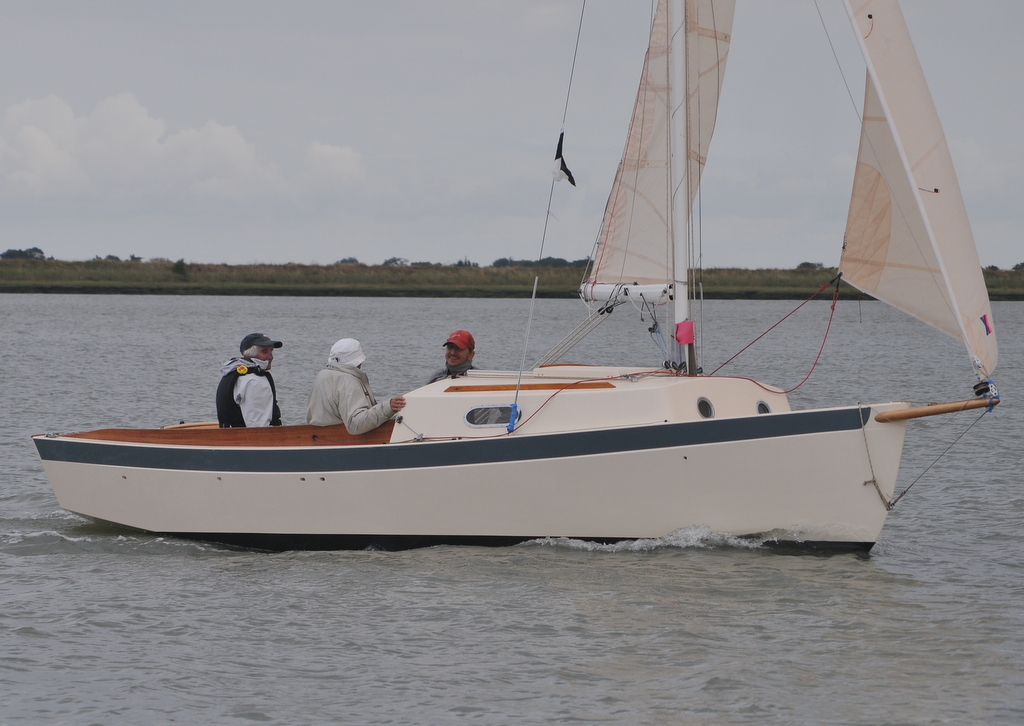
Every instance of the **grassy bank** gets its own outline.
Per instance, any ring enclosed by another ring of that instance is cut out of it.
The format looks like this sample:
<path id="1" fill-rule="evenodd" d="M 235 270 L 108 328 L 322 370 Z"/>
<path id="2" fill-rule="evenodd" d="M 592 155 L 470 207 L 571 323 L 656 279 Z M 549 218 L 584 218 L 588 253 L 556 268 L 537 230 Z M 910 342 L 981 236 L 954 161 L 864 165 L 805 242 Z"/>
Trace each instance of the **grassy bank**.
<path id="1" fill-rule="evenodd" d="M 583 273 L 580 268 L 478 267 L 433 265 L 411 266 L 370 266 L 359 264 L 309 265 L 228 265 L 102 260 L 81 261 L 0 259 L 0 292 L 142 294 L 283 295 L 294 296 L 445 296 L 468 297 L 528 297 L 539 273 L 538 295 L 544 297 L 574 297 Z M 803 299 L 836 274 L 833 269 L 749 269 L 724 268 L 704 270 L 700 279 L 705 298 Z M 986 270 L 985 274 L 992 300 L 1024 300 L 1024 271 Z M 856 298 L 860 293 L 844 285 L 843 296 Z"/>

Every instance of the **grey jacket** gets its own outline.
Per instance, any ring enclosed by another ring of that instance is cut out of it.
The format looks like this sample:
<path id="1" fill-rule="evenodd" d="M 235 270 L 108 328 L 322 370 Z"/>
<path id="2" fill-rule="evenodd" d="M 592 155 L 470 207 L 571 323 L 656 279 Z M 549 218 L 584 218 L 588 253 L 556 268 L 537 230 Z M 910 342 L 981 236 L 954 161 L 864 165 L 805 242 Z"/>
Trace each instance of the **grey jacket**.
<path id="1" fill-rule="evenodd" d="M 350 366 L 330 364 L 317 374 L 309 396 L 307 408 L 307 423 L 320 426 L 344 424 L 349 433 L 358 435 L 373 430 L 394 416 L 389 401 L 376 403 L 367 376 L 360 369 Z"/>
<path id="2" fill-rule="evenodd" d="M 447 378 L 454 378 L 466 375 L 467 371 L 474 369 L 471 362 L 467 362 L 458 367 L 454 370 L 450 368 L 447 364 L 442 368 L 434 372 L 427 382 L 429 384 Z"/>

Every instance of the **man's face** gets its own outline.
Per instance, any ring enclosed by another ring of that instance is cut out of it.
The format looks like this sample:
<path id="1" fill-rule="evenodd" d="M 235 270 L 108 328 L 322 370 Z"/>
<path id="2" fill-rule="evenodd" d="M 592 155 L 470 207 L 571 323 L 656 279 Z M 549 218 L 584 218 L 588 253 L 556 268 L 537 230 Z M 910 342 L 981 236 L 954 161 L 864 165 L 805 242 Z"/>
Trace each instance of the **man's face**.
<path id="1" fill-rule="evenodd" d="M 255 358 L 259 360 L 265 360 L 269 362 L 273 362 L 273 346 L 260 346 L 256 355 L 255 354 Z"/>
<path id="2" fill-rule="evenodd" d="M 445 359 L 448 366 L 453 368 L 473 359 L 475 351 L 468 349 L 460 349 L 452 343 L 448 343 L 445 347 L 446 348 Z"/>

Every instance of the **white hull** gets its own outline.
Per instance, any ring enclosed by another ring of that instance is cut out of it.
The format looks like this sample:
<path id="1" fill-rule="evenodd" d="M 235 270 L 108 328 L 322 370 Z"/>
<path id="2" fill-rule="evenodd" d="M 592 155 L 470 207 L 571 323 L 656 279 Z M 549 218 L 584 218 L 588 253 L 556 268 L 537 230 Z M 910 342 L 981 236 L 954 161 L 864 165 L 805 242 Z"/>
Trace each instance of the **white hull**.
<path id="1" fill-rule="evenodd" d="M 36 437 L 47 473 L 61 506 L 77 513 L 145 530 L 279 549 L 378 546 L 390 548 L 445 542 L 504 543 L 542 537 L 564 537 L 603 541 L 662 537 L 684 527 L 702 526 L 733 535 L 766 535 L 780 540 L 869 547 L 877 538 L 888 511 L 882 499 L 893 496 L 906 423 L 877 423 L 873 417 L 880 411 L 907 407 L 899 404 L 658 422 L 641 425 L 529 433 L 530 423 L 512 436 L 476 429 L 477 439 L 405 441 L 398 425 L 390 443 L 363 446 L 217 447 L 137 444 L 64 437 Z M 744 380 L 661 377 L 646 387 L 661 398 L 699 385 L 702 391 L 727 385 L 715 408 L 729 408 L 724 395 L 766 397 Z M 610 390 L 563 392 L 558 398 L 580 397 L 573 408 L 597 396 L 602 407 L 629 419 L 629 400 L 645 386 L 626 383 Z M 409 394 L 410 419 L 432 399 L 456 401 L 460 413 L 486 393 L 446 390 L 447 381 Z M 542 405 L 556 424 L 565 415 L 553 403 L 551 391 L 520 393 L 525 418 Z M 471 384 L 494 382 L 494 378 L 473 377 Z M 788 408 L 776 393 L 775 408 Z"/>

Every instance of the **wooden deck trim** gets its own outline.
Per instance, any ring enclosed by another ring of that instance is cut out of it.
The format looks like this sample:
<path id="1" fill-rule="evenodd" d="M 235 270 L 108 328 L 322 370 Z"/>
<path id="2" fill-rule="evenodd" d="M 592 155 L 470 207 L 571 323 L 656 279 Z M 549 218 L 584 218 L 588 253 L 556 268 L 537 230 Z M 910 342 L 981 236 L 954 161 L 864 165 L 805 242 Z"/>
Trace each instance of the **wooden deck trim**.
<path id="1" fill-rule="evenodd" d="M 257 428 L 210 428 L 181 426 L 158 429 L 108 429 L 62 434 L 66 437 L 124 443 L 152 444 L 180 446 L 240 447 L 354 446 L 389 443 L 395 423 L 392 419 L 376 429 L 361 435 L 351 435 L 342 424 L 323 427 L 307 425 Z"/>
<path id="2" fill-rule="evenodd" d="M 613 383 L 606 381 L 585 381 L 577 383 L 543 383 L 525 384 L 518 386 L 519 390 L 558 390 L 605 389 L 616 388 Z M 495 384 L 493 385 L 453 385 L 445 389 L 444 393 L 469 392 L 510 391 L 515 391 L 517 387 L 515 384 Z"/>

